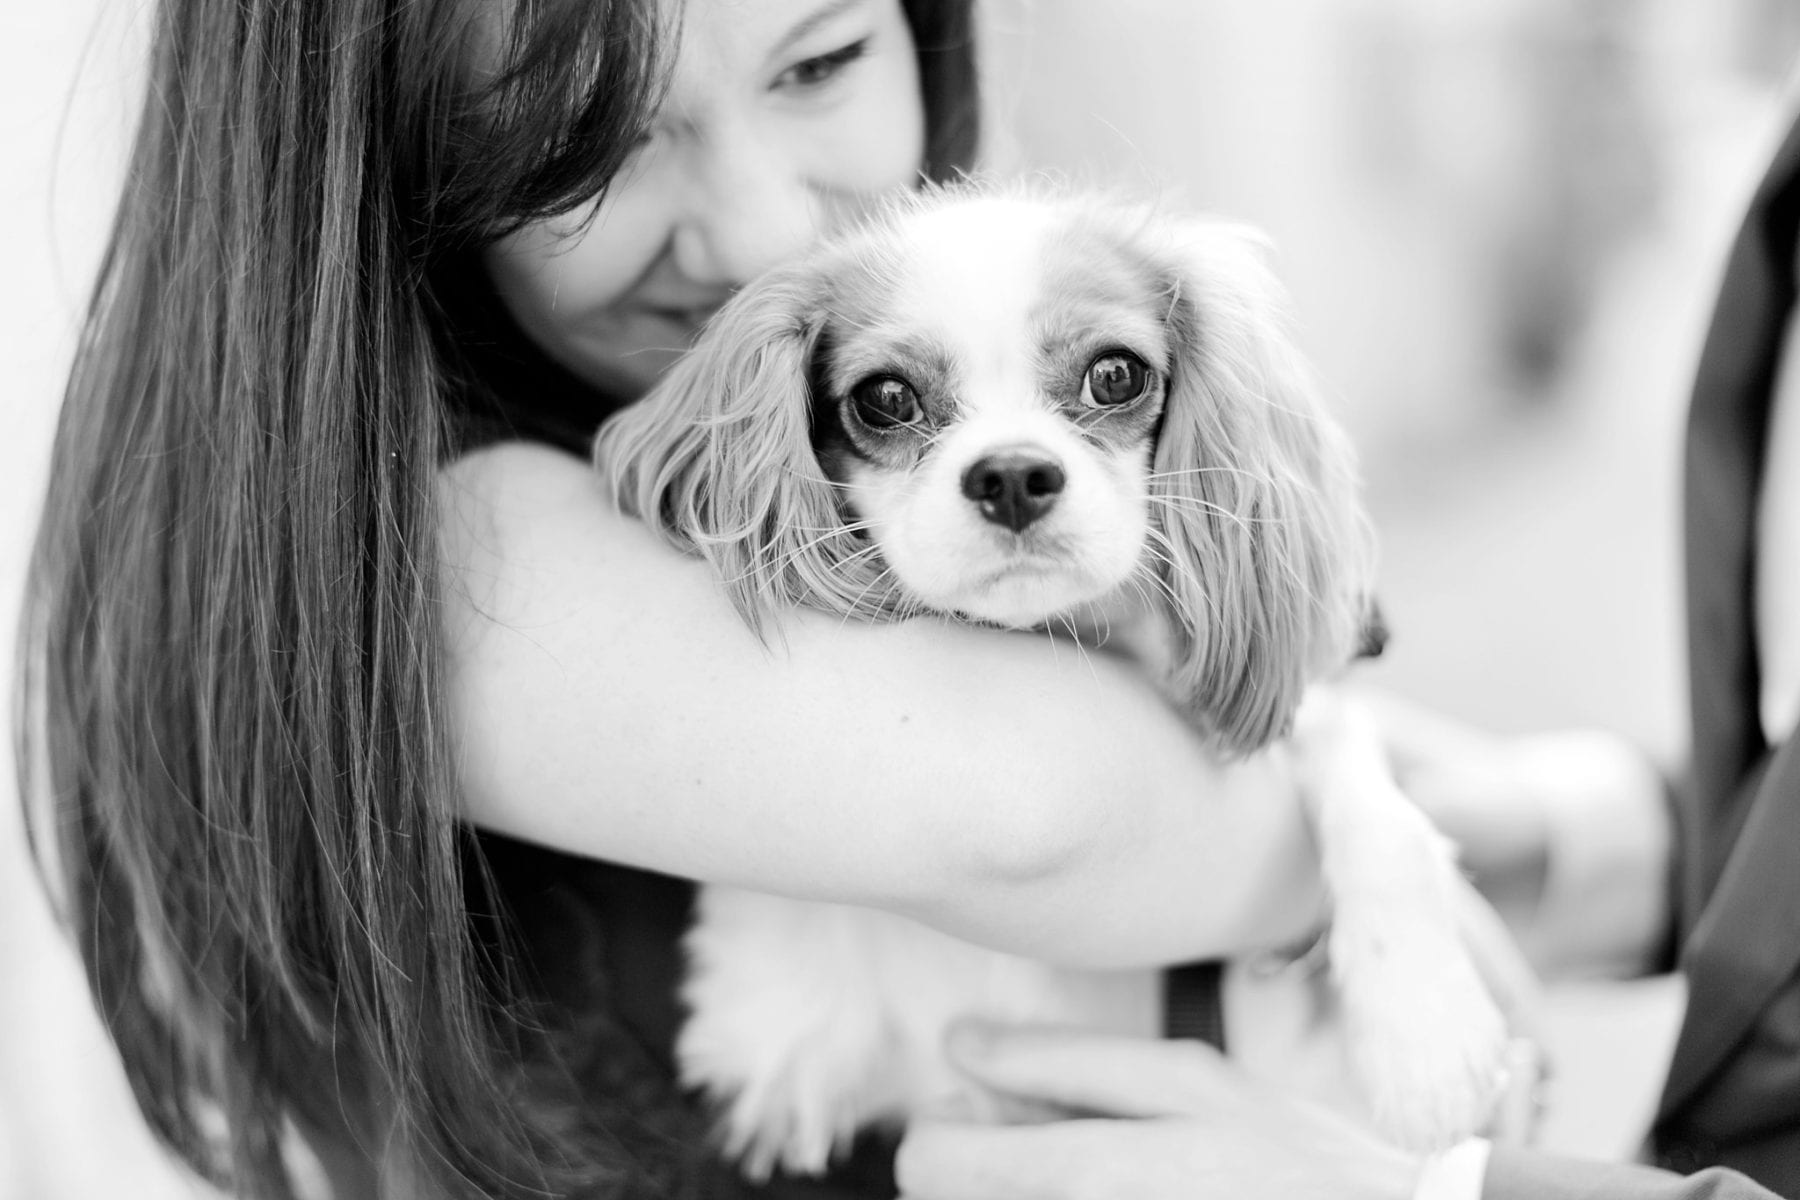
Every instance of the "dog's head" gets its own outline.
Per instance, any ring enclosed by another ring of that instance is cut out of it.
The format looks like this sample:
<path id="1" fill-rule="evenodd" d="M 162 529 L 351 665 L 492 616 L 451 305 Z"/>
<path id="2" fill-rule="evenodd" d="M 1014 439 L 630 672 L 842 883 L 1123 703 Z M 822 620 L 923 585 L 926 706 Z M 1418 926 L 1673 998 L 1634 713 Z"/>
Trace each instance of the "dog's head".
<path id="1" fill-rule="evenodd" d="M 741 614 L 762 633 L 780 608 L 798 603 L 876 618 L 935 610 L 1008 626 L 1033 626 L 1133 592 L 1165 611 L 1177 645 L 1169 684 L 1226 751 L 1252 750 L 1283 730 L 1308 679 L 1354 656 L 1368 589 L 1371 556 L 1347 441 L 1327 417 L 1284 331 L 1284 302 L 1253 237 L 1232 226 L 1097 198 L 949 189 L 931 192 L 745 288 L 657 390 L 602 430 L 595 457 L 623 506 L 716 566 Z"/>

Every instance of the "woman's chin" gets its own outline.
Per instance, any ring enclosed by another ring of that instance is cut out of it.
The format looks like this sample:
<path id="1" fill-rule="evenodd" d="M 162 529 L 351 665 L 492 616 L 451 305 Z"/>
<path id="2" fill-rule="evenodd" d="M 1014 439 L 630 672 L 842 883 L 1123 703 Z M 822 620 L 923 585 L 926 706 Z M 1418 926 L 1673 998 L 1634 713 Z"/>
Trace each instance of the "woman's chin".
<path id="1" fill-rule="evenodd" d="M 559 356 L 563 365 L 584 381 L 606 395 L 632 400 L 648 392 L 683 354 L 685 346 L 650 346 L 604 354 L 583 352 Z"/>

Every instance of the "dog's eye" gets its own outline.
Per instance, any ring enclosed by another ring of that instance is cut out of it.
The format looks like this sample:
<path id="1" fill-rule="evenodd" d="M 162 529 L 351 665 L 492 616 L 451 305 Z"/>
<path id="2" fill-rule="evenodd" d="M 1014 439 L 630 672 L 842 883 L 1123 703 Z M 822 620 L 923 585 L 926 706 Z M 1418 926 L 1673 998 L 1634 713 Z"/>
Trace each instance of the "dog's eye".
<path id="1" fill-rule="evenodd" d="M 1091 363 L 1087 371 L 1086 388 L 1092 403 L 1101 406 L 1114 406 L 1132 401 L 1143 395 L 1148 382 L 1148 368 L 1142 360 L 1129 352 L 1115 350 L 1102 355 Z"/>
<path id="2" fill-rule="evenodd" d="M 893 376 L 875 376 L 861 382 L 852 389 L 851 396 L 862 419 L 874 427 L 890 427 L 916 423 L 922 417 L 918 396 L 914 388 L 904 380 Z"/>

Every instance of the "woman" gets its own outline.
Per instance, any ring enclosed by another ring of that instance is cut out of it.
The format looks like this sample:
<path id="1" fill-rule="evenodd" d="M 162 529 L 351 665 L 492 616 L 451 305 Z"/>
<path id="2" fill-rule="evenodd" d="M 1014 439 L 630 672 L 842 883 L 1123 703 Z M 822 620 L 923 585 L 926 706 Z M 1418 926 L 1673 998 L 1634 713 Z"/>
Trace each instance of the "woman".
<path id="1" fill-rule="evenodd" d="M 605 413 L 641 390 L 731 288 L 886 190 L 963 166 L 974 147 L 973 54 L 967 5 L 889 0 L 693 0 L 683 10 L 642 0 L 166 0 L 158 16 L 151 87 L 125 193 L 65 403 L 27 603 L 24 756 L 39 848 L 145 1117 L 182 1159 L 245 1197 L 291 1195 L 283 1148 L 293 1127 L 321 1158 L 339 1195 L 730 1194 L 741 1186 L 704 1148 L 704 1123 L 670 1078 L 677 944 L 694 878 L 884 906 L 994 946 L 1098 965 L 1164 962 L 1289 942 L 1315 924 L 1320 900 L 1304 825 L 1278 764 L 1219 768 L 1139 678 L 1023 637 L 931 626 L 851 627 L 797 615 L 785 654 L 765 655 L 739 627 L 701 566 L 672 556 L 597 500 L 580 450 Z M 889 1159 L 879 1145 L 829 1185 L 779 1184 L 821 1195 L 882 1192 Z"/>

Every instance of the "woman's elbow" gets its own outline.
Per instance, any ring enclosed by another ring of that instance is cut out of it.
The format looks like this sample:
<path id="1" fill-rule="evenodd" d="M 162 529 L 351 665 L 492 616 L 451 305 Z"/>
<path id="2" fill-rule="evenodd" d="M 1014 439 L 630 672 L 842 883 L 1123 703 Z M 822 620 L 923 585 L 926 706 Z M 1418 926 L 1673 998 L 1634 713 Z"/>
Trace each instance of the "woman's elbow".
<path id="1" fill-rule="evenodd" d="M 987 805 L 989 810 L 961 849 L 959 864 L 973 882 L 1015 887 L 1037 885 L 1056 880 L 1076 869 L 1097 844 L 1098 806 L 1086 799 L 1074 798 L 1027 786 L 1017 793 Z"/>
<path id="2" fill-rule="evenodd" d="M 962 791 L 962 799 L 943 808 L 940 822 L 951 831 L 940 836 L 948 851 L 943 861 L 964 885 L 1017 891 L 1055 888 L 1060 882 L 1092 870 L 1098 858 L 1120 856 L 1119 840 L 1127 823 L 1120 789 L 1137 790 L 1137 799 L 1144 799 L 1141 783 L 1101 777 L 1095 772 L 1037 763 L 996 772 Z"/>

